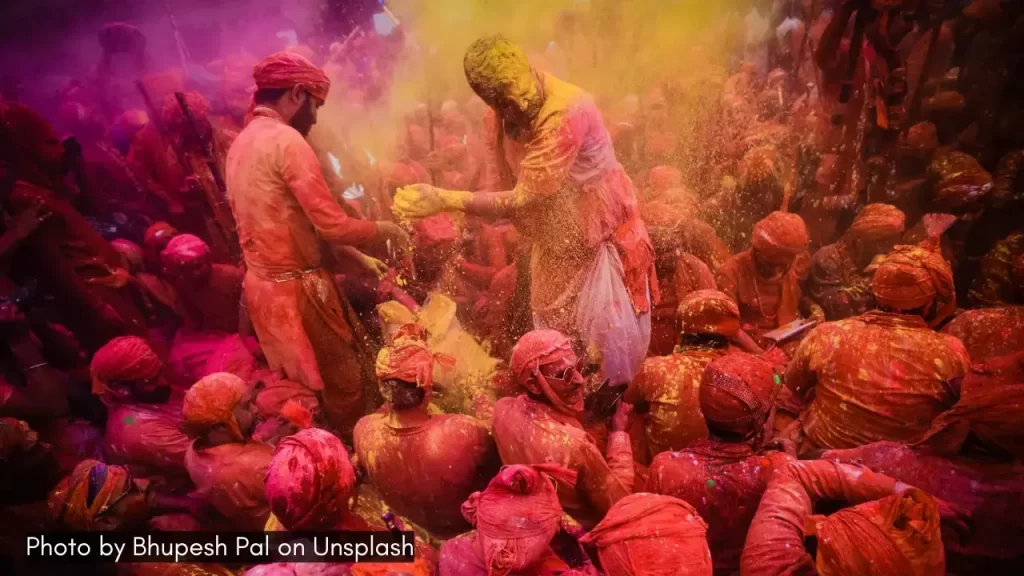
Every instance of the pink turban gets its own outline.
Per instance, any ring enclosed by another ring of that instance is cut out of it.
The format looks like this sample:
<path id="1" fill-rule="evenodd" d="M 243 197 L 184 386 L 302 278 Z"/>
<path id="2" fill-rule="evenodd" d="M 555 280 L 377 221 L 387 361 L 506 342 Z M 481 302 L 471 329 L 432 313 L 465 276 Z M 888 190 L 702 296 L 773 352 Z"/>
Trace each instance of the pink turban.
<path id="1" fill-rule="evenodd" d="M 427 344 L 425 328 L 417 324 L 406 324 L 397 331 L 390 346 L 383 347 L 378 355 L 376 363 L 376 375 L 381 381 L 393 379 L 413 383 L 422 388 L 431 388 L 433 383 L 433 367 L 435 360 L 451 365 L 455 362 L 450 357 L 433 354 Z"/>
<path id="2" fill-rule="evenodd" d="M 196 382 L 186 393 L 182 407 L 182 415 L 185 426 L 195 434 L 221 424 L 226 425 L 240 442 L 245 438 L 239 427 L 234 411 L 246 392 L 246 383 L 235 375 L 227 373 L 215 373 L 207 376 Z"/>
<path id="3" fill-rule="evenodd" d="M 952 270 L 947 262 L 937 250 L 922 246 L 908 246 L 904 245 L 895 247 L 876 271 L 873 282 L 873 293 L 879 304 L 898 311 L 916 310 L 936 301 L 937 305 L 930 323 L 934 327 L 950 316 L 956 308 L 956 302 Z"/>
<path id="4" fill-rule="evenodd" d="M 789 263 L 798 255 L 807 250 L 809 238 L 805 224 L 800 216 L 795 214 L 777 211 L 770 214 L 756 224 L 753 230 L 752 244 L 759 256 L 772 263 L 781 264 Z"/>
<path id="5" fill-rule="evenodd" d="M 709 426 L 718 430 L 748 437 L 760 431 L 770 413 L 778 390 L 772 365 L 768 361 L 744 352 L 733 352 L 711 362 L 706 368 L 702 377 L 699 392 L 701 410 Z"/>
<path id="6" fill-rule="evenodd" d="M 526 466 L 515 465 L 504 467 L 482 492 L 474 492 L 462 506 L 462 514 L 476 529 L 481 542 L 488 573 L 503 574 L 523 569 L 538 558 L 527 557 L 525 552 L 534 550 L 548 543 L 558 531 L 563 513 L 555 485 L 548 476 L 569 486 L 574 486 L 576 481 L 575 472 L 553 465 Z"/>
<path id="7" fill-rule="evenodd" d="M 684 574 L 694 576 L 711 576 L 712 562 L 706 534 L 708 526 L 689 503 L 674 497 L 648 493 L 636 493 L 619 500 L 598 525 L 581 539 L 582 544 L 596 544 L 602 566 L 608 576 L 654 575 L 659 574 Z"/>
<path id="8" fill-rule="evenodd" d="M 334 529 L 342 519 L 348 507 L 348 501 L 355 485 L 355 471 L 345 447 L 339 439 L 329 432 L 319 429 L 307 429 L 280 441 L 266 474 L 266 498 L 275 517 L 290 530 L 313 530 Z"/>
<path id="9" fill-rule="evenodd" d="M 289 52 L 278 52 L 266 58 L 253 68 L 253 78 L 258 89 L 289 89 L 295 86 L 301 86 L 305 89 L 315 98 L 322 101 L 326 101 L 330 86 L 330 80 L 324 72 L 313 64 L 306 58 L 298 54 Z"/>
<path id="10" fill-rule="evenodd" d="M 415 241 L 416 247 L 422 249 L 429 249 L 442 244 L 448 244 L 459 240 L 459 232 L 450 216 L 446 214 L 438 214 L 421 220 L 414 225 Z"/>
<path id="11" fill-rule="evenodd" d="M 196 236 L 189 234 L 176 235 L 171 239 L 161 253 L 161 262 L 166 269 L 172 270 L 177 267 L 195 262 L 196 260 L 209 257 L 210 252 L 210 248 L 204 241 Z"/>
<path id="12" fill-rule="evenodd" d="M 132 336 L 114 338 L 95 353 L 90 365 L 93 394 L 104 395 L 110 382 L 128 382 L 152 379 L 160 374 L 163 364 L 144 339 Z"/>

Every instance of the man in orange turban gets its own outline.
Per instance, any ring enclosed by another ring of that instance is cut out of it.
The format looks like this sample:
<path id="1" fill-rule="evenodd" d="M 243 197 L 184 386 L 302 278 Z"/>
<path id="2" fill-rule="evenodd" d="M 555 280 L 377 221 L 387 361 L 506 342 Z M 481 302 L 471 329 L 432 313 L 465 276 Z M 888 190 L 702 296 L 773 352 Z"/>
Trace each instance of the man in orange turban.
<path id="1" fill-rule="evenodd" d="M 952 270 L 940 251 L 927 244 L 916 246 L 897 246 L 879 267 L 874 276 L 873 290 L 876 301 L 881 308 L 905 314 L 909 313 L 924 318 L 930 326 L 935 327 L 944 323 L 956 310 L 956 297 Z"/>
<path id="2" fill-rule="evenodd" d="M 395 223 L 351 219 L 329 192 L 317 155 L 304 137 L 316 122 L 316 110 L 324 103 L 330 84 L 325 74 L 302 56 L 278 52 L 256 66 L 253 73 L 257 89 L 250 121 L 232 146 L 227 159 L 226 179 L 246 265 L 244 288 L 247 307 L 270 367 L 283 370 L 288 377 L 323 395 L 327 420 L 347 435 L 368 407 L 365 390 L 372 389 L 374 378 L 370 354 L 352 308 L 338 292 L 331 274 L 324 268 L 319 241 L 343 248 L 379 275 L 384 265 L 350 247 L 390 238 L 396 246 L 404 246 L 409 238 Z"/>
<path id="3" fill-rule="evenodd" d="M 554 463 L 579 472 L 581 481 L 576 487 L 560 486 L 559 497 L 567 513 L 586 527 L 593 526 L 615 502 L 632 491 L 634 476 L 631 445 L 625 430 L 628 419 L 628 407 L 621 405 L 616 413 L 608 440 L 606 460 L 592 438 L 585 432 L 578 418 L 584 407 L 583 379 L 576 368 L 577 358 L 567 337 L 553 330 L 534 330 L 523 336 L 513 350 L 510 364 L 516 383 L 527 391 L 526 395 L 499 399 L 494 408 L 493 433 L 504 464 L 527 464 Z"/>
<path id="4" fill-rule="evenodd" d="M 809 297 L 821 306 L 828 320 L 837 320 L 864 313 L 874 306 L 871 284 L 874 270 L 871 263 L 880 256 L 886 255 L 903 234 L 906 220 L 902 211 L 888 204 L 874 203 L 866 206 L 859 212 L 851 226 L 837 242 L 824 246 L 815 253 L 812 259 L 808 284 Z"/>
<path id="5" fill-rule="evenodd" d="M 737 301 L 743 322 L 751 325 L 755 333 L 769 331 L 797 319 L 802 309 L 812 313 L 816 306 L 803 299 L 801 284 L 806 277 L 809 258 L 807 250 L 809 240 L 803 220 L 797 214 L 774 212 L 754 226 L 751 248 L 732 257 L 717 272 L 718 288 Z"/>
<path id="6" fill-rule="evenodd" d="M 451 537 L 469 530 L 459 508 L 471 492 L 484 487 L 484 483 L 498 470 L 500 459 L 488 429 L 482 422 L 465 415 L 429 415 L 428 410 L 435 366 L 442 370 L 451 366 L 451 359 L 433 354 L 425 342 L 425 330 L 419 325 L 407 324 L 396 333 L 393 343 L 381 350 L 377 360 L 376 371 L 382 394 L 388 401 L 388 409 L 363 417 L 356 426 L 354 437 L 356 451 L 371 480 L 381 492 L 385 502 L 397 513 L 441 538 Z M 438 445 L 444 445 L 445 451 L 436 451 Z"/>
<path id="7" fill-rule="evenodd" d="M 195 495 L 202 497 L 216 510 L 226 527 L 255 531 L 262 530 L 269 516 L 269 509 L 265 494 L 265 475 L 273 454 L 273 447 L 250 438 L 257 422 L 253 402 L 254 390 L 238 377 L 225 373 L 216 373 L 199 380 L 188 390 L 182 406 L 183 426 L 192 440 L 186 455 L 186 463 L 189 475 L 196 487 Z"/>

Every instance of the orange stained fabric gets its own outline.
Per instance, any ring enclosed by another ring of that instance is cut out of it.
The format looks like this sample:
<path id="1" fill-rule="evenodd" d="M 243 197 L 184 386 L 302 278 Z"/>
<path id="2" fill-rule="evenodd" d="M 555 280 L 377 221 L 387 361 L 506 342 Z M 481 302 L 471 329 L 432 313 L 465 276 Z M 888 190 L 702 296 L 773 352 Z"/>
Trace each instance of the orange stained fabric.
<path id="1" fill-rule="evenodd" d="M 952 456 L 960 453 L 971 434 L 987 447 L 998 450 L 1011 457 L 1019 460 L 1024 458 L 1024 421 L 1021 417 L 1024 412 L 1024 385 L 1016 384 L 988 386 L 982 389 L 968 389 L 950 410 L 940 415 L 933 421 L 930 429 L 919 444 L 931 447 L 937 454 Z"/>
<path id="2" fill-rule="evenodd" d="M 768 331 L 797 319 L 799 312 L 799 305 L 802 294 L 801 284 L 806 278 L 808 270 L 797 261 L 779 279 L 765 279 L 758 271 L 751 248 L 734 256 L 724 263 L 717 273 L 716 278 L 718 288 L 736 301 L 739 307 L 742 320 L 762 330 Z"/>
<path id="3" fill-rule="evenodd" d="M 958 339 L 931 331 L 920 317 L 875 312 L 819 326 L 804 339 L 787 368 L 786 386 L 804 396 L 814 387 L 814 398 L 803 418 L 803 430 L 810 442 L 821 448 L 849 448 L 884 440 L 912 442 L 921 438 L 935 417 L 955 404 L 959 393 L 959 381 L 967 372 L 971 360 Z"/>
<path id="4" fill-rule="evenodd" d="M 668 495 L 693 504 L 697 512 L 708 524 L 707 540 L 712 552 L 713 564 L 716 574 L 732 574 L 738 570 L 746 532 L 753 518 L 762 495 L 774 473 L 796 459 L 781 452 L 755 452 L 749 444 L 731 444 L 709 441 L 698 443 L 679 452 L 664 452 L 655 457 L 649 469 L 645 491 Z"/>
<path id="5" fill-rule="evenodd" d="M 219 425 L 224 425 L 231 431 L 237 441 L 244 441 L 244 435 L 240 429 L 234 412 L 246 392 L 247 384 L 236 375 L 225 373 L 215 373 L 207 376 L 196 382 L 186 393 L 182 407 L 183 422 L 190 432 L 197 435 Z"/>
<path id="6" fill-rule="evenodd" d="M 265 492 L 265 476 L 273 456 L 273 448 L 265 444 L 251 441 L 247 443 L 231 443 L 210 447 L 199 447 L 195 442 L 189 446 L 185 459 L 188 472 L 196 489 L 192 494 L 204 499 L 227 521 L 229 526 L 239 530 L 262 531 L 270 514 Z"/>
<path id="7" fill-rule="evenodd" d="M 985 308 L 966 311 L 956 317 L 944 328 L 943 332 L 959 339 L 964 345 L 973 363 L 982 363 L 988 360 L 1008 355 L 1024 350 L 1024 306 L 1005 306 L 993 308 Z"/>
<path id="8" fill-rule="evenodd" d="M 956 310 L 956 301 L 952 269 L 939 251 L 929 246 L 896 246 L 876 271 L 873 282 L 873 293 L 879 304 L 898 311 L 911 311 L 933 304 L 935 305 L 928 318 L 930 326 L 938 326 Z"/>
<path id="9" fill-rule="evenodd" d="M 923 491 L 912 488 L 900 491 L 894 479 L 858 467 L 822 461 L 804 461 L 790 464 L 775 475 L 765 492 L 748 533 L 741 564 L 741 571 L 752 576 L 782 574 L 832 575 L 869 573 L 894 576 L 908 574 L 921 576 L 945 573 L 945 558 L 939 528 L 939 515 L 934 500 Z M 839 500 L 854 505 L 827 518 L 812 515 L 813 503 L 821 500 Z M 804 539 L 809 530 L 818 537 L 817 561 L 804 549 Z"/>
<path id="10" fill-rule="evenodd" d="M 765 260 L 774 263 L 786 263 L 807 250 L 809 242 L 806 226 L 800 216 L 795 214 L 782 212 L 772 212 L 754 226 L 751 244 Z"/>
<path id="11" fill-rule="evenodd" d="M 738 334 L 740 327 L 740 314 L 736 302 L 722 292 L 712 289 L 694 291 L 681 299 L 677 312 L 679 318 L 681 331 L 690 334 L 709 334 L 723 336 L 729 339 L 735 338 Z"/>
<path id="12" fill-rule="evenodd" d="M 493 434 L 502 462 L 508 465 L 553 463 L 577 472 L 580 479 L 575 488 L 559 485 L 559 496 L 563 509 L 585 527 L 594 526 L 614 503 L 632 491 L 634 480 L 633 462 L 628 435 L 624 432 L 613 432 L 609 435 L 606 459 L 576 418 L 559 413 L 549 406 L 532 400 L 525 396 L 502 398 L 494 405 Z"/>
<path id="13" fill-rule="evenodd" d="M 646 403 L 650 409 L 644 416 L 643 438 L 646 449 L 644 454 L 633 454 L 637 461 L 646 464 L 656 455 L 667 450 L 680 450 L 699 440 L 707 439 L 708 431 L 700 406 L 700 391 L 701 375 L 708 363 L 722 355 L 725 351 L 705 350 L 695 350 L 645 359 L 639 373 L 630 384 L 624 396 L 624 401 L 633 404 Z"/>
<path id="14" fill-rule="evenodd" d="M 50 494 L 47 503 L 47 512 L 50 519 L 65 529 L 79 531 L 89 531 L 97 527 L 96 520 L 134 488 L 132 478 L 127 470 L 119 466 L 110 466 L 95 460 L 84 460 L 75 466 L 74 470 L 57 485 Z"/>

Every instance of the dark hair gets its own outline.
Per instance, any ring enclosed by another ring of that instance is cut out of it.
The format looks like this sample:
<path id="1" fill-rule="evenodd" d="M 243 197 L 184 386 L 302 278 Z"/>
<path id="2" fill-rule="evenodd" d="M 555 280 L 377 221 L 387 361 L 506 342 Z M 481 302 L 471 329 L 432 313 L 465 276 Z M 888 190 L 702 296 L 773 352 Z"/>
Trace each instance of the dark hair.
<path id="1" fill-rule="evenodd" d="M 267 104 L 276 103 L 284 94 L 288 92 L 289 88 L 263 88 L 256 91 L 254 95 L 254 102 L 257 104 Z"/>
<path id="2" fill-rule="evenodd" d="M 422 404 L 425 399 L 426 394 L 426 390 L 417 386 L 415 383 L 407 382 L 396 379 L 389 379 L 384 381 L 384 384 L 390 388 L 391 403 L 393 407 L 400 410 L 413 408 Z"/>

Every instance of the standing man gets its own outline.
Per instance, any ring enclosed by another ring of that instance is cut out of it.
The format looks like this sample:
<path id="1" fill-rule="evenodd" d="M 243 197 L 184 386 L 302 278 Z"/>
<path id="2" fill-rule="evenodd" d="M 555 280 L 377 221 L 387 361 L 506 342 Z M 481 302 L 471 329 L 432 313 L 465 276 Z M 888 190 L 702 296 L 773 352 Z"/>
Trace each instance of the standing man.
<path id="1" fill-rule="evenodd" d="M 500 35 L 479 39 L 468 49 L 464 59 L 465 74 L 472 89 L 488 106 L 488 192 L 449 191 L 422 184 L 399 190 L 393 207 L 403 219 L 422 219 L 444 211 L 462 211 L 476 216 L 511 217 L 524 240 L 530 244 L 530 303 L 535 327 L 553 329 L 570 336 L 590 353 L 591 360 L 601 364 L 604 376 L 613 386 L 630 383 L 646 353 L 650 337 L 651 303 L 658 299 L 653 247 L 638 213 L 634 186 L 617 159 L 601 116 L 591 96 L 579 88 L 533 68 L 520 48 Z"/>
<path id="2" fill-rule="evenodd" d="M 338 292 L 329 273 L 323 269 L 318 240 L 344 246 L 364 244 L 382 236 L 404 246 L 409 239 L 396 224 L 350 219 L 331 195 L 314 151 L 304 138 L 316 122 L 317 110 L 327 98 L 330 82 L 324 72 L 299 55 L 281 52 L 268 57 L 253 69 L 257 89 L 250 121 L 231 147 L 227 159 L 226 182 L 247 270 L 244 285 L 245 299 L 258 337 L 270 365 L 321 394 L 329 422 L 348 438 L 356 422 L 367 410 L 364 391 L 375 384 L 372 358 L 368 358 L 352 308 Z M 355 258 L 379 274 L 385 268 L 382 263 L 349 248 Z"/>

